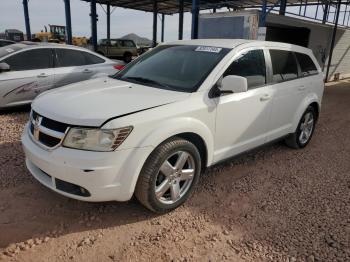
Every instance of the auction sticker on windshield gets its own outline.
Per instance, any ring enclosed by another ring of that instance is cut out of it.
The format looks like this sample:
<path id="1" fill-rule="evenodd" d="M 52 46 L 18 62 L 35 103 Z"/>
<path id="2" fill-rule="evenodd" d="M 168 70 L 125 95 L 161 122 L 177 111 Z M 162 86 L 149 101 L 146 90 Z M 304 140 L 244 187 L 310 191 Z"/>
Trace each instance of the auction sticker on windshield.
<path id="1" fill-rule="evenodd" d="M 195 50 L 195 51 L 200 52 L 205 52 L 216 53 L 220 53 L 222 49 L 222 48 L 215 47 L 203 46 L 198 46 Z"/>

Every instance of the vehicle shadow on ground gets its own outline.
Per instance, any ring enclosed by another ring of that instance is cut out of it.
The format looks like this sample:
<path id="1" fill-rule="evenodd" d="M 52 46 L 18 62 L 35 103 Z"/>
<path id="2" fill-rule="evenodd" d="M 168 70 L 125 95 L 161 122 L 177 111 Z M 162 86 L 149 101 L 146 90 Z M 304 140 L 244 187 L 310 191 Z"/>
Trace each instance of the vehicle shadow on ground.
<path id="1" fill-rule="evenodd" d="M 11 108 L 8 108 L 0 109 L 0 115 L 7 115 L 13 113 L 22 113 L 29 112 L 31 109 L 31 105 L 22 105 L 24 106 L 19 106 Z"/>

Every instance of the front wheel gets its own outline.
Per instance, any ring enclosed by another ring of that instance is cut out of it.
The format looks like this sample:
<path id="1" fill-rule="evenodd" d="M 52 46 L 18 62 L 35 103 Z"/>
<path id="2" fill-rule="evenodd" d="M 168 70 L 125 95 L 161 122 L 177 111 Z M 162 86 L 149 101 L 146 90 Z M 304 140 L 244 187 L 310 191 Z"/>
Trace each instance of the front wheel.
<path id="1" fill-rule="evenodd" d="M 149 209 L 158 213 L 162 213 L 170 211 L 180 206 L 188 199 L 199 179 L 201 168 L 201 158 L 198 149 L 189 141 L 179 138 L 174 138 L 164 142 L 153 151 L 147 160 L 140 174 L 135 191 L 135 195 L 140 202 Z"/>
<path id="2" fill-rule="evenodd" d="M 303 148 L 309 143 L 312 137 L 315 128 L 316 120 L 316 114 L 314 108 L 311 106 L 309 106 L 304 113 L 299 123 L 296 131 L 288 137 L 285 141 L 288 146 L 296 149 Z"/>

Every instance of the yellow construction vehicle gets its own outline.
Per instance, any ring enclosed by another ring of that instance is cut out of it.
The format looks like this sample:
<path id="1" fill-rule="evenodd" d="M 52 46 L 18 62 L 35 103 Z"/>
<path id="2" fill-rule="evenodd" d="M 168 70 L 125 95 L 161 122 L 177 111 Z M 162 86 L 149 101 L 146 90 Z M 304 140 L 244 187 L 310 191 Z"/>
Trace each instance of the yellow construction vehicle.
<path id="1" fill-rule="evenodd" d="M 32 39 L 37 42 L 45 42 L 58 43 L 62 43 L 62 44 L 66 42 L 66 28 L 65 26 L 55 25 L 49 25 L 49 33 L 46 26 L 44 26 L 45 30 L 38 33 L 35 33 Z M 86 46 L 87 44 L 87 38 L 85 37 L 72 37 L 72 44 L 78 46 Z"/>
<path id="2" fill-rule="evenodd" d="M 88 42 L 88 41 L 86 37 L 74 37 L 73 35 L 72 40 L 72 44 L 76 46 L 85 47 L 87 46 Z"/>
<path id="3" fill-rule="evenodd" d="M 61 43 L 65 43 L 65 39 L 66 35 L 65 33 L 66 31 L 65 26 L 53 25 L 49 25 L 50 32 L 49 30 L 49 33 L 46 26 L 44 26 L 45 30 L 38 33 L 35 33 L 33 39 L 38 42 L 46 42 Z"/>

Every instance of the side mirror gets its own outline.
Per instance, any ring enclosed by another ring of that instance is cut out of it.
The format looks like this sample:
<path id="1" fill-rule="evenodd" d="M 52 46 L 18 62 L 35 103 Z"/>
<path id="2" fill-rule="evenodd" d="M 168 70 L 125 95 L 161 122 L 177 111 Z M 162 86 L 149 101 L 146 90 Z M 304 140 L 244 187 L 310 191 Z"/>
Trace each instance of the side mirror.
<path id="1" fill-rule="evenodd" d="M 7 63 L 3 62 L 1 62 L 0 65 L 0 74 L 2 72 L 6 72 L 10 71 L 10 67 Z"/>
<path id="2" fill-rule="evenodd" d="M 247 79 L 244 77 L 233 75 L 228 75 L 222 79 L 221 90 L 222 93 L 238 93 L 245 92 L 248 90 L 248 86 Z"/>

